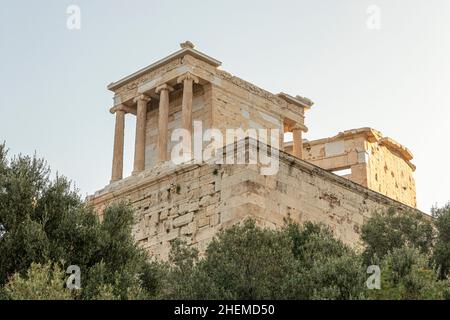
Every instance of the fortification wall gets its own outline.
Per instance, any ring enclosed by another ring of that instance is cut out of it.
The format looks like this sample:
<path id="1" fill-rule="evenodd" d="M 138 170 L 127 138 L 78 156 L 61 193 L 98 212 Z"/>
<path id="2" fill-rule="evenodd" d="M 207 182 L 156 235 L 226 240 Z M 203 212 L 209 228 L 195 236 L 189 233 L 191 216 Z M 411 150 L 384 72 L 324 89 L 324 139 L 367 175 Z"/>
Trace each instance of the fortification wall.
<path id="1" fill-rule="evenodd" d="M 137 242 L 152 254 L 167 258 L 171 240 L 179 238 L 196 247 L 202 252 L 217 232 L 248 217 L 254 218 L 260 226 L 272 228 L 283 226 L 285 218 L 290 218 L 300 223 L 308 221 L 321 222 L 329 226 L 340 239 L 349 244 L 358 246 L 361 227 L 374 211 L 394 206 L 402 210 L 409 208 L 389 198 L 299 159 L 282 152 L 280 156 L 280 165 L 277 175 L 264 176 L 259 173 L 260 165 L 229 165 L 187 164 L 176 167 L 168 163 L 112 184 L 93 195 L 91 201 L 99 213 L 109 204 L 115 201 L 129 201 L 136 211 L 136 223 L 133 229 L 133 234 Z"/>

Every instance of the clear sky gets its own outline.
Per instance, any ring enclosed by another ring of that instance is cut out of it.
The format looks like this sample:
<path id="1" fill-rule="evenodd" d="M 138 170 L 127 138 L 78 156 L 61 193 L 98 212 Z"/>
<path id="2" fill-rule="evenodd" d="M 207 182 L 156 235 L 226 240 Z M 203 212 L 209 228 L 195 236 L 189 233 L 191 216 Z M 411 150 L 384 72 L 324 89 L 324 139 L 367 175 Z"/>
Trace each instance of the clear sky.
<path id="1" fill-rule="evenodd" d="M 6 140 L 11 153 L 36 154 L 46 159 L 53 169 L 75 180 L 83 195 L 89 194 L 107 184 L 110 178 L 114 124 L 114 116 L 107 112 L 112 105 L 112 93 L 106 90 L 107 85 L 179 49 L 178 43 L 188 40 L 194 42 L 199 50 L 223 62 L 223 69 L 274 93 L 282 91 L 293 95 L 302 94 L 316 103 L 307 115 L 307 124 L 310 130 L 305 138 L 314 139 L 333 135 L 345 129 L 370 126 L 406 145 L 415 154 L 417 192 L 419 208 L 428 212 L 433 204 L 443 205 L 450 200 L 449 139 L 450 133 L 450 0 L 394 0 L 228 1 L 72 0 L 10 1 L 0 0 L 0 141 Z M 126 123 L 125 175 L 131 172 L 134 143 L 134 119 L 130 116 Z M 76 4 L 81 10 L 81 30 L 67 29 L 67 7 Z M 380 29 L 369 28 L 366 22 L 374 16 L 366 11 L 372 5 L 379 7 Z"/>

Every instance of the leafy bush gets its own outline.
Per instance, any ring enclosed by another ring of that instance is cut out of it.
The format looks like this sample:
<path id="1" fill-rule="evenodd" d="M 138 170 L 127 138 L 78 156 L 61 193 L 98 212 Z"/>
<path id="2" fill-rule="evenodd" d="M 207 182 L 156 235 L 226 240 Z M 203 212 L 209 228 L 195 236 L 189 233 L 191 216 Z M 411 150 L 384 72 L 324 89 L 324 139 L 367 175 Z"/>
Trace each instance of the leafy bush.
<path id="1" fill-rule="evenodd" d="M 49 267 L 48 262 L 58 262 L 63 270 L 70 265 L 80 266 L 83 288 L 78 298 L 93 299 L 102 294 L 101 287 L 120 299 L 152 297 L 153 293 L 145 290 L 155 288 L 154 284 L 145 282 L 155 280 L 150 277 L 141 278 L 150 267 L 146 253 L 135 244 L 131 232 L 133 222 L 133 210 L 125 203 L 114 203 L 104 211 L 102 223 L 92 208 L 85 204 L 66 178 L 59 176 L 52 180 L 49 176 L 50 170 L 43 160 L 19 155 L 8 162 L 5 146 L 0 144 L 0 253 L 0 287 L 10 281 L 21 283 L 26 280 L 34 281 L 28 277 L 41 276 L 35 281 L 43 281 L 45 273 L 55 273 L 55 269 Z M 54 281 L 59 280 L 59 273 L 53 276 L 47 276 Z"/>

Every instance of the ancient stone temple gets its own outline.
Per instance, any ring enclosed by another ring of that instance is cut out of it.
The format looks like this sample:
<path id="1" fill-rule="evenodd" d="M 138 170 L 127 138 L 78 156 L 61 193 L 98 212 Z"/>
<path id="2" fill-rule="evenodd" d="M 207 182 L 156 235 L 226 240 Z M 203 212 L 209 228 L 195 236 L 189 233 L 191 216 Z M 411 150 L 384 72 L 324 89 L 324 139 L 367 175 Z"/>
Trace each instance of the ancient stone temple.
<path id="1" fill-rule="evenodd" d="M 116 201 L 129 201 L 136 210 L 136 223 L 133 231 L 136 241 L 150 252 L 165 258 L 169 251 L 171 239 L 181 238 L 202 251 L 217 232 L 248 217 L 255 219 L 262 227 L 281 227 L 287 217 L 301 223 L 307 221 L 322 222 L 330 226 L 337 236 L 347 243 L 358 245 L 361 225 L 374 211 L 394 206 L 402 210 L 415 210 L 416 202 L 413 174 L 412 154 L 408 149 L 377 131 L 369 128 L 349 130 L 329 138 L 312 141 L 303 140 L 302 134 L 308 130 L 305 124 L 305 114 L 313 105 L 312 101 L 304 97 L 283 93 L 273 94 L 220 69 L 221 62 L 195 49 L 191 42 L 182 43 L 180 50 L 108 86 L 114 94 L 114 105 L 110 110 L 115 116 L 114 144 L 111 181 L 105 188 L 95 193 L 90 200 L 100 215 L 107 205 Z M 123 178 L 124 126 L 126 114 L 136 118 L 134 165 L 132 175 Z M 174 161 L 174 150 L 181 145 L 183 155 L 190 155 L 182 161 Z M 284 141 L 285 132 L 292 132 L 292 141 Z M 206 161 L 204 155 L 208 151 L 216 161 Z M 177 139 L 180 128 L 186 135 L 186 139 Z"/>

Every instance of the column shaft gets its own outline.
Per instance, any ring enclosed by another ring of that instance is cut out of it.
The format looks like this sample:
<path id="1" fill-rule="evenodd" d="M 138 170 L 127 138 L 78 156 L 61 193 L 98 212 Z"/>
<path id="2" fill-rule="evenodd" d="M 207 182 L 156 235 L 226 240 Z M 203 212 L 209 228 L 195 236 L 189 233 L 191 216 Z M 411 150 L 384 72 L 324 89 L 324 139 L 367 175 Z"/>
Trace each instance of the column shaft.
<path id="1" fill-rule="evenodd" d="M 294 128 L 293 130 L 292 128 L 293 138 L 293 155 L 297 157 L 298 158 L 302 159 L 303 148 L 302 131 L 302 130 L 298 128 Z"/>
<path id="2" fill-rule="evenodd" d="M 191 136 L 192 132 L 192 111 L 193 89 L 193 82 L 192 78 L 186 77 L 188 78 L 184 79 L 182 107 L 182 122 L 183 128 L 187 130 L 190 134 Z"/>
<path id="3" fill-rule="evenodd" d="M 169 106 L 169 94 L 173 89 L 166 84 L 157 88 L 155 92 L 160 92 L 159 112 L 158 127 L 158 162 L 163 162 L 167 160 L 167 156 L 168 130 Z"/>
<path id="4" fill-rule="evenodd" d="M 114 143 L 113 156 L 112 173 L 111 182 L 117 181 L 123 179 L 123 165 L 124 143 L 124 139 L 125 117 L 125 112 L 122 110 L 116 110 L 116 119 L 115 128 Z"/>
<path id="5" fill-rule="evenodd" d="M 146 124 L 147 104 L 150 99 L 144 96 L 140 96 L 134 100 L 137 102 L 136 125 L 135 146 L 134 163 L 134 167 L 133 174 L 139 173 L 145 169 L 145 152 Z"/>
<path id="6" fill-rule="evenodd" d="M 183 82 L 183 89 L 182 112 L 182 128 L 186 130 L 188 135 L 184 141 L 183 149 L 185 153 L 188 153 L 192 155 L 192 119 L 193 89 L 193 83 L 199 83 L 199 79 L 189 72 L 178 78 L 178 83 Z"/>

